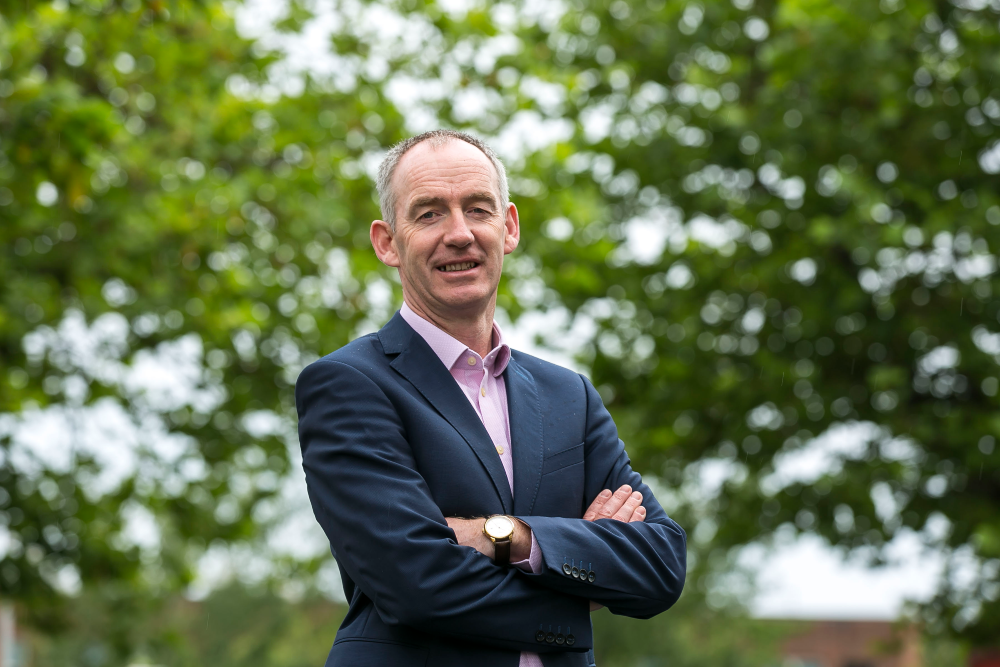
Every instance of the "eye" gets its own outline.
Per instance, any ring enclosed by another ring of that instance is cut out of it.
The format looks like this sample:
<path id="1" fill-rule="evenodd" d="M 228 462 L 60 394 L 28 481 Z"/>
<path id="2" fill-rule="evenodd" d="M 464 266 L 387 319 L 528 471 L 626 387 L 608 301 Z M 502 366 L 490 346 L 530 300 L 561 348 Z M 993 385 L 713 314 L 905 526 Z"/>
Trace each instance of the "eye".
<path id="1" fill-rule="evenodd" d="M 423 219 L 428 220 L 434 217 L 434 212 L 432 211 L 428 211 L 421 215 L 420 215 L 418 219 Z"/>

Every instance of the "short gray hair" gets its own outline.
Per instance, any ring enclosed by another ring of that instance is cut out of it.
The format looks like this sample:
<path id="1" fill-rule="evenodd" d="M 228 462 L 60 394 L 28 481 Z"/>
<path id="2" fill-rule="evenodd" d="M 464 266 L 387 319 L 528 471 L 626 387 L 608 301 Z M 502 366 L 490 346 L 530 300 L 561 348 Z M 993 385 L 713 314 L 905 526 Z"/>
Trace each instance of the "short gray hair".
<path id="1" fill-rule="evenodd" d="M 434 148 L 440 146 L 451 140 L 463 141 L 479 149 L 490 161 L 497 175 L 497 183 L 500 195 L 501 210 L 505 212 L 510 200 L 508 183 L 505 169 L 502 162 L 495 152 L 483 141 L 467 133 L 454 130 L 440 129 L 426 132 L 404 140 L 392 146 L 379 166 L 376 184 L 383 220 L 389 223 L 391 229 L 395 230 L 397 197 L 391 182 L 398 163 L 406 152 L 422 142 L 429 141 Z"/>

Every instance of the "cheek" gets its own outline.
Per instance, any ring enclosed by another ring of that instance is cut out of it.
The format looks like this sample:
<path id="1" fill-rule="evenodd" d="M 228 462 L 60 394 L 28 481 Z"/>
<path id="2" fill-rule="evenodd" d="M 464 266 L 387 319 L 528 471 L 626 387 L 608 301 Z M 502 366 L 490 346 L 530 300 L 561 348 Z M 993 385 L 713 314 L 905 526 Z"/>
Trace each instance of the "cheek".
<path id="1" fill-rule="evenodd" d="M 411 233 L 402 237 L 396 237 L 399 239 L 397 247 L 400 256 L 404 263 L 411 264 L 419 263 L 421 258 L 427 254 L 426 246 L 428 246 L 427 239 L 423 238 L 421 234 L 417 233 Z"/>
<path id="2" fill-rule="evenodd" d="M 492 221 L 483 227 L 482 233 L 477 235 L 477 240 L 481 248 L 488 253 L 501 252 L 505 244 L 505 230 L 503 226 L 497 222 Z"/>

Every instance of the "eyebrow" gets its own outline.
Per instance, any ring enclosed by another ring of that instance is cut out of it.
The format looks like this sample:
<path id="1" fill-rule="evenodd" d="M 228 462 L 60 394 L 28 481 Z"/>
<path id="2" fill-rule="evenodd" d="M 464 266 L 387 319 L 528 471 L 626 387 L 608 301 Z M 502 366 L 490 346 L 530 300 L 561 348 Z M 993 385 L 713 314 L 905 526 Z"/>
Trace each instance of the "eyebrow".
<path id="1" fill-rule="evenodd" d="M 497 206 L 497 199 L 491 192 L 474 192 L 462 198 L 462 203 L 467 204 L 473 202 L 485 202 L 491 205 L 495 209 Z M 410 218 L 415 214 L 417 210 L 424 207 L 438 205 L 443 203 L 444 199 L 440 197 L 420 197 L 412 202 L 409 208 Z"/>

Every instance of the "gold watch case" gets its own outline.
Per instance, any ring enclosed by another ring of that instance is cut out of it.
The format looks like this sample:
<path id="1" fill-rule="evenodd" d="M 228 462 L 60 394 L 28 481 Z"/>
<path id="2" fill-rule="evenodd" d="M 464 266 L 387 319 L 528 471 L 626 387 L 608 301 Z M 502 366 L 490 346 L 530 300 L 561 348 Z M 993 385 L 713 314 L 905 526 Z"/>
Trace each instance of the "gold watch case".
<path id="1" fill-rule="evenodd" d="M 502 540 L 511 538 L 514 531 L 514 524 L 512 519 L 503 515 L 496 515 L 487 519 L 484 526 L 484 533 L 493 540 Z"/>

